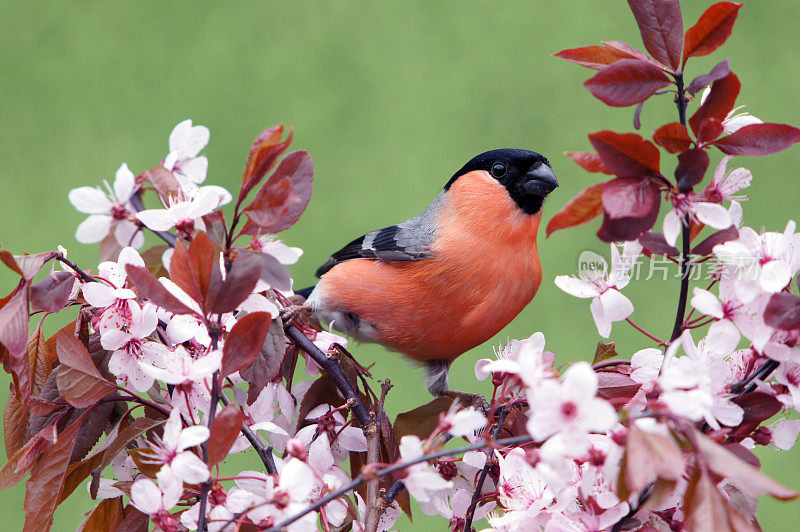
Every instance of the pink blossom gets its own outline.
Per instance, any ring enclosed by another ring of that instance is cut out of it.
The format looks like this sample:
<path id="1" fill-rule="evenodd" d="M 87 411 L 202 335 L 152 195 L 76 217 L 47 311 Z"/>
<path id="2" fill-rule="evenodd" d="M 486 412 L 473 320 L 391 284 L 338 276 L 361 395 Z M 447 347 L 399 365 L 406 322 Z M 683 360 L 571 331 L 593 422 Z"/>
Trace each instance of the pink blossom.
<path id="1" fill-rule="evenodd" d="M 393 501 L 383 512 L 380 517 L 377 528 L 377 532 L 388 532 L 396 522 L 398 518 L 403 514 L 397 501 Z M 357 504 L 359 519 L 353 522 L 353 530 L 356 532 L 366 532 L 365 522 L 367 509 L 366 504 L 361 495 L 356 492 L 355 496 Z"/>
<path id="2" fill-rule="evenodd" d="M 671 196 L 673 210 L 666 214 L 663 223 L 664 237 L 669 244 L 674 246 L 680 233 L 683 220 L 693 220 L 717 229 L 724 229 L 732 225 L 728 210 L 716 203 L 705 201 L 704 197 L 691 192 L 686 193 L 678 192 Z"/>
<path id="3" fill-rule="evenodd" d="M 164 475 L 159 472 L 157 476 L 158 484 L 147 478 L 137 479 L 131 487 L 131 503 L 138 509 L 149 516 L 155 525 L 161 530 L 168 532 L 178 532 L 178 523 L 174 516 L 169 512 L 180 500 L 183 490 L 181 482 L 170 475 Z"/>
<path id="4" fill-rule="evenodd" d="M 605 267 L 600 271 L 580 272 L 579 278 L 562 275 L 555 278 L 555 284 L 564 291 L 571 295 L 581 298 L 592 298 L 590 309 L 600 335 L 607 338 L 610 334 L 613 322 L 626 319 L 633 311 L 633 306 L 629 299 L 619 292 L 630 282 L 630 273 L 641 250 L 641 246 L 637 241 L 625 242 L 621 256 L 615 245 L 611 244 L 611 269 L 607 273 Z"/>
<path id="5" fill-rule="evenodd" d="M 127 275 L 124 267 L 128 264 L 144 267 L 144 261 L 133 248 L 128 247 L 121 251 L 117 262 L 106 261 L 99 265 L 99 276 L 107 282 L 86 283 L 82 289 L 84 297 L 89 304 L 98 309 L 96 329 L 102 333 L 114 329 L 122 329 L 131 325 L 132 315 L 132 309 L 140 310 L 139 304 L 135 301 L 136 294 L 125 286 Z"/>
<path id="6" fill-rule="evenodd" d="M 230 202 L 232 198 L 229 192 L 221 187 L 213 186 L 201 187 L 194 195 L 183 195 L 177 198 L 166 198 L 167 204 L 164 209 L 150 209 L 139 212 L 136 216 L 148 228 L 155 231 L 167 231 L 175 227 L 180 234 L 192 236 L 199 230 L 206 230 L 202 217 Z"/>
<path id="7" fill-rule="evenodd" d="M 525 386 L 534 386 L 541 380 L 554 377 L 555 373 L 553 367 L 556 358 L 552 352 L 544 351 L 545 341 L 543 333 L 537 332 L 523 340 L 512 340 L 496 354 L 497 360 L 481 359 L 475 364 L 475 375 L 478 380 L 484 380 L 490 374 L 505 374 L 517 376 Z"/>
<path id="8" fill-rule="evenodd" d="M 474 408 L 458 409 L 456 401 L 440 423 L 444 431 L 455 437 L 470 435 L 485 427 L 487 421 L 485 416 Z"/>
<path id="9" fill-rule="evenodd" d="M 453 482 L 444 480 L 437 470 L 425 462 L 421 462 L 410 466 L 406 469 L 407 475 L 404 480 L 406 487 L 413 498 L 420 502 L 427 502 L 440 491 L 451 488 Z M 402 462 L 418 459 L 425 454 L 421 441 L 417 436 L 410 435 L 402 437 L 399 447 Z"/>
<path id="10" fill-rule="evenodd" d="M 345 426 L 345 420 L 341 413 L 332 409 L 330 405 L 323 404 L 316 407 L 309 412 L 306 419 L 317 421 L 299 430 L 295 436 L 308 447 L 320 434 L 326 434 L 328 439 L 331 443 L 331 450 L 337 463 L 346 459 L 350 451 L 361 452 L 367 450 L 366 440 L 361 429 L 350 425 Z"/>
<path id="11" fill-rule="evenodd" d="M 739 200 L 746 199 L 746 196 L 739 196 L 733 195 L 738 191 L 748 187 L 752 179 L 752 173 L 747 169 L 740 167 L 726 173 L 728 163 L 732 158 L 732 156 L 724 156 L 716 168 L 713 179 L 702 193 L 708 201 L 714 203 L 720 203 L 724 200 Z"/>
<path id="12" fill-rule="evenodd" d="M 790 220 L 783 233 L 771 232 L 757 233 L 749 227 L 744 227 L 739 230 L 739 239 L 715 246 L 713 251 L 723 270 L 723 277 L 736 280 L 735 285 L 738 297 L 744 302 L 749 302 L 762 292 L 776 293 L 782 290 L 790 281 L 792 277 L 800 268 L 800 235 L 795 234 L 795 223 Z"/>
<path id="13" fill-rule="evenodd" d="M 210 131 L 204 126 L 198 125 L 193 127 L 191 118 L 176 124 L 169 137 L 169 153 L 162 162 L 163 166 L 174 174 L 182 186 L 187 183 L 198 184 L 205 180 L 208 167 L 207 157 L 198 155 L 208 143 L 210 138 Z"/>
<path id="14" fill-rule="evenodd" d="M 598 386 L 597 376 L 587 362 L 578 362 L 567 370 L 560 381 L 554 380 L 543 381 L 535 388 L 528 391 L 532 413 L 527 423 L 527 431 L 538 441 L 542 441 L 554 435 L 558 444 L 566 453 L 579 454 L 589 446 L 589 432 L 609 430 L 616 422 L 617 417 L 613 407 L 606 401 L 596 397 Z"/>
<path id="15" fill-rule="evenodd" d="M 79 211 L 90 215 L 78 227 L 75 234 L 76 239 L 81 243 L 88 244 L 100 242 L 108 236 L 109 232 L 113 229 L 116 241 L 121 246 L 141 247 L 145 240 L 139 229 L 129 218 L 134 211 L 129 202 L 135 190 L 135 177 L 124 162 L 116 172 L 113 189 L 105 180 L 106 193 L 96 187 L 85 186 L 71 190 L 68 196 L 69 202 Z"/>
<path id="16" fill-rule="evenodd" d="M 209 431 L 207 427 L 200 425 L 195 425 L 183 428 L 180 413 L 177 409 L 173 409 L 164 427 L 163 437 L 153 436 L 150 455 L 146 459 L 152 463 L 162 465 L 160 472 L 164 475 L 170 475 L 188 484 L 196 484 L 207 480 L 210 474 L 207 465 L 194 453 L 187 449 L 200 445 L 209 438 Z"/>
<path id="17" fill-rule="evenodd" d="M 131 316 L 127 330 L 115 329 L 108 329 L 101 337 L 101 344 L 105 350 L 113 351 L 108 363 L 109 370 L 123 385 L 130 384 L 137 392 L 145 392 L 152 386 L 154 379 L 143 371 L 139 365 L 139 360 L 156 364 L 161 364 L 161 359 L 168 351 L 164 344 L 145 340 L 156 329 L 157 319 L 154 307 L 148 303 L 140 309 L 137 305 L 129 308 Z"/>

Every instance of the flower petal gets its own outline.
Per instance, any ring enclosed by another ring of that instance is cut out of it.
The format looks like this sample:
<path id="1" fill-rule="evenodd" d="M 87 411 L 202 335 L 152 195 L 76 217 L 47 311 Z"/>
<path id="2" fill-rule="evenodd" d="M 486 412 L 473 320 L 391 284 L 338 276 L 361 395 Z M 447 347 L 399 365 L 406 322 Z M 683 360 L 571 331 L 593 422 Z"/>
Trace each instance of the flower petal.
<path id="1" fill-rule="evenodd" d="M 103 240 L 109 234 L 112 219 L 111 216 L 100 214 L 93 214 L 86 218 L 78 227 L 75 234 L 75 239 L 84 244 L 90 244 L 97 243 Z"/>
<path id="2" fill-rule="evenodd" d="M 85 186 L 77 188 L 71 190 L 68 195 L 68 199 L 73 206 L 79 211 L 88 214 L 97 214 L 108 213 L 112 205 L 111 201 L 106 194 L 96 187 Z"/>

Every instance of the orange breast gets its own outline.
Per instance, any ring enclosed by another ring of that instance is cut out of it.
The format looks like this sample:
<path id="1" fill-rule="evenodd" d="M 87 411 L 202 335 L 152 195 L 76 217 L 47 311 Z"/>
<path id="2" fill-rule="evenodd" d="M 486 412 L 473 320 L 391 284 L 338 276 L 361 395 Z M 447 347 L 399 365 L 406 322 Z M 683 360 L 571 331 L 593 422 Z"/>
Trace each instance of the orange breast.
<path id="1" fill-rule="evenodd" d="M 536 241 L 541 214 L 527 215 L 520 210 L 502 185 L 483 171 L 475 171 L 460 177 L 450 188 L 447 203 L 439 214 L 437 239 L 432 249 L 433 258 L 412 262 L 388 262 L 366 259 L 350 260 L 337 265 L 323 276 L 318 286 L 325 309 L 351 312 L 374 326 L 379 342 L 416 359 L 452 359 L 491 338 L 510 322 L 531 301 L 541 283 L 541 271 Z"/>

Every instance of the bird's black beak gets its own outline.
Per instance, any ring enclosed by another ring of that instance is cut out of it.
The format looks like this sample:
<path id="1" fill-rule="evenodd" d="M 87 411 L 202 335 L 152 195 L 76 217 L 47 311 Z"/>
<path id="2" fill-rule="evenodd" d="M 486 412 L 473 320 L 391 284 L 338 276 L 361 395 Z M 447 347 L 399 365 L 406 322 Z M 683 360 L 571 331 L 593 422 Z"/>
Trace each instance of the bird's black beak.
<path id="1" fill-rule="evenodd" d="M 523 190 L 526 194 L 545 197 L 560 185 L 552 169 L 545 162 L 538 162 L 525 174 L 522 186 Z"/>

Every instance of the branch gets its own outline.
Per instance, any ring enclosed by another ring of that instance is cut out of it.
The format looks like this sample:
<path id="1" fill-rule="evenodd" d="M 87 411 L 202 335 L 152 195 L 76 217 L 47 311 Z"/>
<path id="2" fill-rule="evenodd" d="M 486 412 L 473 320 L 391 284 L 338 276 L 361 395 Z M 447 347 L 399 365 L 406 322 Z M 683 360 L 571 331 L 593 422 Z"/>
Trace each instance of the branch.
<path id="1" fill-rule="evenodd" d="M 521 435 L 491 442 L 487 441 L 480 443 L 454 449 L 444 450 L 393 465 L 375 473 L 377 477 L 382 477 L 416 464 L 426 461 L 488 447 L 508 446 L 532 441 L 534 439 L 529 435 Z M 318 500 L 313 504 L 301 511 L 268 529 L 267 532 L 277 532 L 307 514 L 320 508 L 329 502 L 359 487 L 365 480 L 363 475 L 359 475 L 350 483 Z M 253 507 L 244 512 L 254 509 Z"/>
<path id="2" fill-rule="evenodd" d="M 55 259 L 66 265 L 71 269 L 85 282 L 97 282 L 97 280 L 88 275 L 85 271 L 80 268 L 74 263 L 70 261 L 60 254 L 55 255 Z"/>
<path id="3" fill-rule="evenodd" d="M 380 460 L 379 420 L 385 415 L 384 408 L 385 399 L 392 385 L 389 379 L 387 379 L 381 383 L 381 396 L 378 402 L 376 412 L 372 412 L 372 418 L 377 422 L 364 429 L 364 433 L 367 440 L 367 463 L 378 463 Z M 366 506 L 365 526 L 366 532 L 376 532 L 380 518 L 385 508 L 379 502 L 379 479 L 375 477 L 367 483 L 365 507 Z"/>
<path id="4" fill-rule="evenodd" d="M 258 454 L 268 474 L 276 474 L 278 473 L 272 452 L 273 449 L 271 445 L 265 444 L 261 437 L 256 433 L 252 431 L 250 427 L 243 423 L 241 429 L 241 433 L 246 437 Z M 226 406 L 232 403 L 230 399 L 226 394 L 222 393 L 219 396 L 220 401 Z"/>
<path id="5" fill-rule="evenodd" d="M 365 431 L 370 424 L 376 424 L 375 420 L 370 417 L 363 403 L 350 383 L 346 378 L 337 360 L 326 356 L 297 326 L 291 324 L 285 328 L 286 334 L 298 347 L 309 355 L 326 373 L 333 381 L 337 388 L 345 398 L 355 418 Z"/>
<path id="6" fill-rule="evenodd" d="M 674 325 L 672 333 L 670 337 L 670 342 L 674 341 L 680 336 L 682 332 L 688 293 L 690 271 L 691 269 L 689 261 L 690 247 L 690 236 L 689 221 L 687 216 L 681 216 L 682 228 L 682 251 L 680 259 L 681 273 L 681 282 L 678 306 Z M 686 106 L 687 104 L 684 92 L 684 85 L 683 74 L 679 72 L 675 75 L 675 79 L 677 86 L 677 92 L 676 103 L 678 108 L 679 120 L 682 125 L 686 126 Z"/>
<path id="7" fill-rule="evenodd" d="M 481 498 L 483 485 L 490 469 L 492 465 L 491 457 L 487 455 L 485 464 L 478 478 L 471 502 L 465 514 L 465 522 L 464 531 L 467 532 L 471 531 L 472 522 L 477 505 Z M 507 416 L 510 412 L 510 408 L 506 406 L 501 406 L 498 412 L 499 414 L 496 424 L 491 433 L 492 440 L 496 440 L 505 422 Z"/>

